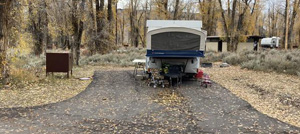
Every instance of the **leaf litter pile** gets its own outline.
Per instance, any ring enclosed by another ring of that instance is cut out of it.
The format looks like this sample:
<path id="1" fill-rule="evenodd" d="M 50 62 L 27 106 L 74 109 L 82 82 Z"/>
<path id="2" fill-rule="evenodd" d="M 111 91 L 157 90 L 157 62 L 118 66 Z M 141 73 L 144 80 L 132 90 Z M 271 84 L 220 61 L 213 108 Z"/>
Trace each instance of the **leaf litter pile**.
<path id="1" fill-rule="evenodd" d="M 236 66 L 232 66 L 225 68 L 221 68 L 218 66 L 222 63 L 215 63 L 212 68 L 207 68 L 203 69 L 205 73 L 207 73 L 210 75 L 211 79 L 223 86 L 229 90 L 234 94 L 250 103 L 251 105 L 259 111 L 272 117 L 293 125 L 300 127 L 300 76 L 293 76 L 284 74 L 280 74 L 272 72 L 261 72 L 244 69 Z"/>
<path id="2" fill-rule="evenodd" d="M 87 86 L 91 83 L 92 79 L 86 80 L 80 80 L 80 78 L 92 78 L 95 70 L 108 69 L 113 68 L 108 66 L 85 66 L 81 67 L 73 67 L 73 76 L 67 77 L 66 73 L 56 73 L 52 76 L 50 72 L 47 78 L 45 74 L 45 69 L 40 72 L 38 79 L 33 82 L 24 81 L 21 86 L 12 84 L 5 88 L 0 89 L 0 108 L 24 107 L 38 106 L 53 103 L 59 102 L 73 97 L 85 90 Z"/>

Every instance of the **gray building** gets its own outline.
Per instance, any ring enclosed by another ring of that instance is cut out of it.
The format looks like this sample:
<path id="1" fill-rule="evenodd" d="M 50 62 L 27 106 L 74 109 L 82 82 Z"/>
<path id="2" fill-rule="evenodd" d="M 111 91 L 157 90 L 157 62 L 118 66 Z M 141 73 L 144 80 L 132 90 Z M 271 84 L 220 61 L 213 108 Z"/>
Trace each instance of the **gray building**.
<path id="1" fill-rule="evenodd" d="M 206 46 L 206 51 L 224 52 L 227 52 L 227 46 L 226 37 L 216 36 L 209 36 L 207 37 Z M 240 52 L 244 50 L 253 50 L 254 48 L 254 43 L 255 41 L 258 42 L 258 49 L 259 51 L 260 41 L 263 37 L 261 36 L 247 36 L 247 40 L 244 42 L 240 42 L 238 45 L 237 51 Z"/>

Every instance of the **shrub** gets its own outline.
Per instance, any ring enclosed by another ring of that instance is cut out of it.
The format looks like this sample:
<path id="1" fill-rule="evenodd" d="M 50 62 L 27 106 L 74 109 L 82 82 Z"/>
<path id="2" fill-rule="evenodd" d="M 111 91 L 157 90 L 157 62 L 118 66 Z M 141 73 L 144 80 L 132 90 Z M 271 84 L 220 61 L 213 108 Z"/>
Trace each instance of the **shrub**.
<path id="1" fill-rule="evenodd" d="M 261 52 L 253 51 L 245 51 L 238 53 L 234 53 L 224 52 L 226 53 L 207 52 L 201 62 L 211 62 L 222 61 L 232 65 L 239 65 L 242 67 L 240 68 L 245 68 L 260 71 L 268 71 L 266 72 L 274 71 L 274 72 L 290 74 L 295 75 L 299 75 L 300 77 L 300 50 L 293 50 L 287 51 L 283 50 L 279 50 L 271 49 L 273 50 L 265 51 L 259 51 Z"/>
<path id="2" fill-rule="evenodd" d="M 117 50 L 116 50 L 110 53 L 102 55 L 101 54 L 97 54 L 92 56 L 87 57 L 83 57 L 80 61 L 80 64 L 85 65 L 115 65 L 125 67 L 135 65 L 131 62 L 135 59 L 144 59 L 146 54 L 146 50 L 145 49 L 133 48 L 123 49 L 125 48 Z"/>
<path id="3" fill-rule="evenodd" d="M 235 53 L 231 53 L 231 54 L 224 58 L 223 61 L 224 62 L 228 63 L 232 65 L 236 65 L 240 64 L 242 59 L 241 59 L 240 55 L 239 55 Z"/>
<path id="4" fill-rule="evenodd" d="M 258 65 L 260 63 L 256 60 L 249 60 L 251 61 L 243 62 L 241 65 L 242 68 L 253 69 L 257 66 L 255 65 Z"/>
<path id="5" fill-rule="evenodd" d="M 209 51 L 205 53 L 205 57 L 203 58 L 201 58 L 201 62 L 217 62 L 221 61 L 226 57 L 231 54 L 227 52 L 220 53 L 212 51 Z"/>
<path id="6" fill-rule="evenodd" d="M 223 59 L 223 61 L 233 65 L 239 65 L 243 68 L 244 68 L 261 71 L 274 71 L 274 72 L 290 74 L 295 75 L 299 75 L 300 73 L 300 51 L 298 50 L 284 51 L 286 50 L 276 50 L 275 49 L 268 51 L 256 52 L 252 51 L 248 52 L 247 51 L 236 54 L 235 53 L 231 54 Z"/>
<path id="7" fill-rule="evenodd" d="M 12 67 L 10 71 L 11 72 L 10 75 L 10 82 L 11 82 L 13 86 L 14 85 L 18 87 L 22 87 L 21 88 L 28 84 L 28 83 L 32 83 L 38 81 L 38 77 L 37 79 L 36 74 L 33 70 L 22 69 L 18 68 L 19 69 Z"/>
<path id="8" fill-rule="evenodd" d="M 12 61 L 9 63 L 13 64 L 11 65 L 17 68 L 25 69 L 40 68 L 46 64 L 46 59 L 45 55 L 40 55 L 39 57 L 31 54 L 27 55 L 24 55 L 16 57 L 13 59 L 13 63 Z"/>

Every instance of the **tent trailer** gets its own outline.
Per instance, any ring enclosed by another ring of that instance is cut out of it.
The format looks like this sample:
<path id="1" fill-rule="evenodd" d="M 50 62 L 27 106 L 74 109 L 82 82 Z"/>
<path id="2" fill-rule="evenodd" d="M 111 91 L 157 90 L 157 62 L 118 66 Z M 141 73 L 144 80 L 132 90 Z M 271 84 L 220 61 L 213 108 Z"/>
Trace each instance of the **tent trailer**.
<path id="1" fill-rule="evenodd" d="M 146 71 L 153 68 L 158 69 L 164 68 L 162 67 L 167 64 L 170 65 L 178 65 L 183 66 L 183 73 L 186 74 L 192 74 L 192 75 L 196 74 L 198 69 L 200 66 L 200 57 L 204 57 L 205 45 L 207 34 L 207 32 L 201 29 L 202 27 L 202 21 L 192 21 L 170 20 L 148 20 L 147 23 L 148 30 L 147 33 L 147 44 L 146 67 Z"/>

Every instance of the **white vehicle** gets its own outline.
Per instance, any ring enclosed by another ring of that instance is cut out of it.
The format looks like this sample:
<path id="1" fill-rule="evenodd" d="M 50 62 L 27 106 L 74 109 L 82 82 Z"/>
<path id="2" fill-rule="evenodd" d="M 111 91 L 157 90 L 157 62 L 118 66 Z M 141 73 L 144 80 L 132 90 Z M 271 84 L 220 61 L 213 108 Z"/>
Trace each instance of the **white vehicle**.
<path id="1" fill-rule="evenodd" d="M 148 30 L 147 35 L 147 45 L 146 66 L 146 70 L 153 68 L 158 68 L 156 69 L 162 68 L 163 64 L 180 65 L 184 66 L 183 73 L 186 74 L 196 74 L 198 69 L 200 65 L 200 57 L 204 57 L 205 45 L 207 35 L 207 31 L 201 30 L 202 26 L 202 21 L 190 21 L 168 20 L 148 20 L 147 23 Z"/>
<path id="2" fill-rule="evenodd" d="M 278 37 L 273 37 L 269 38 L 263 38 L 261 41 L 261 46 L 263 47 L 278 48 L 279 46 L 279 42 L 280 38 Z"/>

